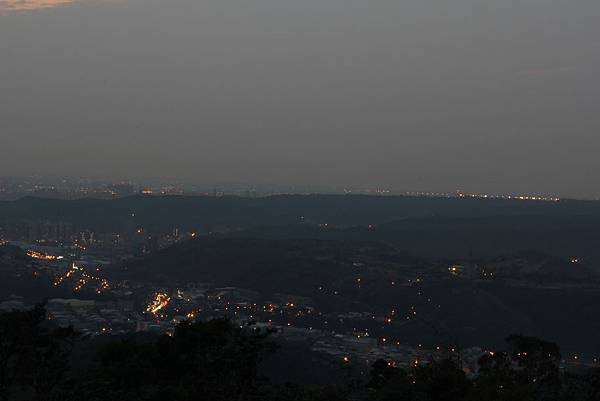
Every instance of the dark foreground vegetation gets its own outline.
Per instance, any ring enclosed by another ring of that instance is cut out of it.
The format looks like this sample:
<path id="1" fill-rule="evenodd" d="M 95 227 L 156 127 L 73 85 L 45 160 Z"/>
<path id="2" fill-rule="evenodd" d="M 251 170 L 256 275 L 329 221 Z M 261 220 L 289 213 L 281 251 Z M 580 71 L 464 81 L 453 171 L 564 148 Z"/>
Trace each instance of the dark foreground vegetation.
<path id="1" fill-rule="evenodd" d="M 103 400 L 332 400 L 457 401 L 461 400 L 568 401 L 600 400 L 600 369 L 572 371 L 560 367 L 561 356 L 557 345 L 531 337 L 509 336 L 506 350 L 486 353 L 479 361 L 479 371 L 468 375 L 462 370 L 460 357 L 449 357 L 418 364 L 406 370 L 379 359 L 374 363 L 367 375 L 361 375 L 351 359 L 348 363 L 340 362 L 338 369 L 344 373 L 340 382 L 318 387 L 292 384 L 275 385 L 259 373 L 259 362 L 269 354 L 278 352 L 268 331 L 258 331 L 250 327 L 239 328 L 224 320 L 196 323 L 182 322 L 172 335 L 146 336 L 84 338 L 72 330 L 56 328 L 48 321 L 43 306 L 24 312 L 11 312 L 0 315 L 0 400 Z"/>

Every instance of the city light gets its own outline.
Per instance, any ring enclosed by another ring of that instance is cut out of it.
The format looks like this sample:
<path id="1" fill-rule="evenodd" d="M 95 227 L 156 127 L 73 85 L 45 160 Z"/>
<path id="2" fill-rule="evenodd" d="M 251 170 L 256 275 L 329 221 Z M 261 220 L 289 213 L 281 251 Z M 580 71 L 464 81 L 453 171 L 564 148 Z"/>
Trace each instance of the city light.
<path id="1" fill-rule="evenodd" d="M 146 311 L 154 315 L 158 315 L 158 312 L 165 308 L 169 305 L 171 299 L 166 293 L 162 293 L 158 292 L 160 293 L 156 293 L 154 298 L 148 305 Z"/>
<path id="2" fill-rule="evenodd" d="M 29 250 L 26 252 L 29 257 L 40 260 L 49 261 L 53 261 L 63 259 L 63 257 L 62 256 L 58 256 L 47 254 L 46 253 L 33 250 Z"/>

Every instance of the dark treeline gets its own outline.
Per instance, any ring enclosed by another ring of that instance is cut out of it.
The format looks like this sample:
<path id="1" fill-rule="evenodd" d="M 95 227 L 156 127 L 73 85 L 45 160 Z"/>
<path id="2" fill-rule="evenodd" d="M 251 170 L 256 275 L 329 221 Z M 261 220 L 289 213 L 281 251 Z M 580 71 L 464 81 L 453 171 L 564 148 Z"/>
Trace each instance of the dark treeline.
<path id="1" fill-rule="evenodd" d="M 560 368 L 561 355 L 557 345 L 531 337 L 509 336 L 505 351 L 485 353 L 479 360 L 479 373 L 468 377 L 461 368 L 460 358 L 455 356 L 426 361 L 405 370 L 383 360 L 376 361 L 366 376 L 358 374 L 353 360 L 338 365 L 346 373 L 339 382 L 323 386 L 312 386 L 295 384 L 275 385 L 259 373 L 258 365 L 266 355 L 278 351 L 267 332 L 258 332 L 251 328 L 239 328 L 224 320 L 194 323 L 182 322 L 172 335 L 119 338 L 101 337 L 99 341 L 83 338 L 72 330 L 53 327 L 47 320 L 43 306 L 29 311 L 0 314 L 0 401 L 25 400 L 45 401 L 164 400 L 178 401 L 199 400 L 299 400 L 482 401 L 488 400 L 519 401 L 600 401 L 600 369 L 590 369 L 573 372 Z"/>

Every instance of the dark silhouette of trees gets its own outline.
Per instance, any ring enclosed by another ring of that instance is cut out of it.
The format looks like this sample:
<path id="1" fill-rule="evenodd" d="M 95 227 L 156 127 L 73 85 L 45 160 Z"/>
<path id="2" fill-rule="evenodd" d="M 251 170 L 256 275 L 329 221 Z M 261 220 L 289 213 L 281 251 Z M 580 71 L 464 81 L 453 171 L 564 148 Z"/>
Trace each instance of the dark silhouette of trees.
<path id="1" fill-rule="evenodd" d="M 254 394 L 258 393 L 261 381 L 257 374 L 257 364 L 260 359 L 272 346 L 265 335 L 241 329 L 224 320 L 213 320 L 206 323 L 181 322 L 172 336 L 162 336 L 157 339 L 130 339 L 106 344 L 99 352 L 96 364 L 86 378 L 88 386 L 96 389 L 91 400 L 127 399 L 144 400 L 187 400 L 198 399 L 199 393 L 212 400 L 240 400 L 251 399 Z"/>
<path id="2" fill-rule="evenodd" d="M 457 362 L 449 358 L 438 361 L 433 360 L 424 365 L 414 367 L 409 371 L 393 367 L 386 362 L 381 360 L 374 362 L 369 387 L 375 390 L 374 399 L 384 401 L 400 400 L 398 401 L 457 401 L 464 400 L 470 390 L 471 384 L 467 379 L 464 372 L 458 368 Z"/>
<path id="3" fill-rule="evenodd" d="M 475 376 L 468 377 L 454 358 L 424 361 L 405 370 L 383 360 L 374 363 L 367 381 L 342 389 L 344 383 L 332 383 L 328 386 L 312 386 L 289 384 L 278 387 L 259 375 L 257 367 L 261 358 L 276 349 L 268 334 L 250 326 L 241 328 L 225 320 L 213 320 L 209 322 L 182 322 L 170 336 L 132 335 L 122 338 L 103 337 L 97 342 L 81 337 L 70 328 L 54 328 L 47 320 L 43 305 L 30 310 L 0 314 L 0 401 L 122 401 L 191 401 L 200 400 L 223 401 L 331 401 L 354 400 L 393 401 L 600 401 L 600 369 L 589 369 L 579 373 L 560 369 L 560 352 L 557 345 L 533 337 L 509 336 L 507 352 L 488 352 L 479 359 L 479 370 Z M 85 349 L 86 363 L 76 360 L 77 351 Z"/>
<path id="4" fill-rule="evenodd" d="M 600 401 L 600 369 L 589 369 L 580 374 L 560 369 L 561 354 L 557 345 L 532 337 L 513 335 L 507 338 L 508 350 L 504 352 L 487 352 L 478 360 L 479 370 L 475 377 L 467 378 L 454 359 L 432 360 L 406 370 L 394 367 L 385 361 L 379 360 L 372 365 L 371 377 L 368 386 L 371 392 L 370 399 L 378 401 L 537 401 Z"/>
<path id="5" fill-rule="evenodd" d="M 0 400 L 9 400 L 11 393 L 26 395 L 32 400 L 45 401 L 56 399 L 66 378 L 68 370 L 68 357 L 74 343 L 78 337 L 72 329 L 51 328 L 45 324 L 46 316 L 45 309 L 40 305 L 29 311 L 22 312 L 16 311 L 0 314 Z"/>

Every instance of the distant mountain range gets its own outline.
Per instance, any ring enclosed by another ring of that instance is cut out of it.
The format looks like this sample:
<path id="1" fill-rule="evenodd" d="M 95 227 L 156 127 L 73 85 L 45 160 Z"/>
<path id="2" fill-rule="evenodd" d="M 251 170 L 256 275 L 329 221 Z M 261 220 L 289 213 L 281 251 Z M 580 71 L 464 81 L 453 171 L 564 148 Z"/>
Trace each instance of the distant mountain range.
<path id="1" fill-rule="evenodd" d="M 379 225 L 338 228 L 307 224 L 257 228 L 230 234 L 248 237 L 271 238 L 313 238 L 337 240 L 356 240 L 381 242 L 393 246 L 397 249 L 425 257 L 469 257 L 490 258 L 521 251 L 537 251 L 567 258 L 575 257 L 594 265 L 600 264 L 600 217 L 595 215 L 528 215 L 496 215 L 477 217 L 454 217 L 436 216 L 408 218 Z"/>
<path id="2" fill-rule="evenodd" d="M 541 251 L 565 258 L 578 257 L 592 265 L 600 264 L 600 201 L 571 201 L 549 202 L 512 200 L 340 195 L 284 195 L 261 198 L 169 196 L 165 197 L 137 196 L 113 200 L 84 199 L 72 201 L 30 198 L 9 202 L 0 202 L 0 224 L 36 220 L 68 222 L 80 228 L 103 232 L 128 232 L 141 227 L 156 232 L 169 232 L 175 229 L 196 231 L 201 235 L 220 233 L 224 235 L 263 238 L 305 238 L 368 241 L 380 242 L 423 257 L 460 257 L 471 256 L 489 258 L 523 250 Z"/>
<path id="3" fill-rule="evenodd" d="M 531 215 L 555 217 L 576 216 L 600 216 L 600 201 L 572 201 L 568 200 L 557 202 L 527 201 L 491 199 L 469 199 L 390 196 L 330 195 L 282 195 L 259 198 L 246 198 L 230 196 L 216 197 L 160 196 L 136 196 L 112 200 L 85 199 L 79 200 L 62 200 L 27 197 L 16 201 L 0 202 L 0 221 L 27 219 L 41 219 L 65 221 L 86 225 L 99 230 L 113 230 L 126 224 L 142 222 L 150 228 L 166 229 L 176 226 L 182 229 L 215 226 L 234 228 L 290 224 L 304 222 L 342 226 L 377 224 L 409 218 L 511 216 Z"/>

